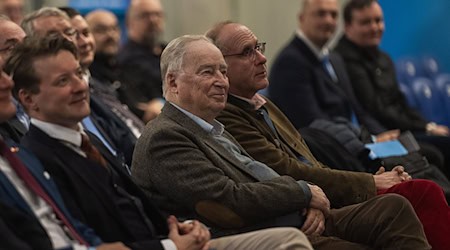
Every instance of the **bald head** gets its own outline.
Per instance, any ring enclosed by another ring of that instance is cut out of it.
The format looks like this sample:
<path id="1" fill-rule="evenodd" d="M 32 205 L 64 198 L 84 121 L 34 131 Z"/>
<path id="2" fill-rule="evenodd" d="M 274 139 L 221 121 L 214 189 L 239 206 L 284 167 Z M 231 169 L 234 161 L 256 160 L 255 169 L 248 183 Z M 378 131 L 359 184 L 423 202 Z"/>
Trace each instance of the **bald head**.
<path id="1" fill-rule="evenodd" d="M 120 42 L 120 30 L 117 17 L 111 12 L 106 10 L 96 10 L 87 14 L 85 18 L 91 30 L 95 40 L 96 46 L 96 53 L 99 54 L 114 56 L 118 53 Z"/>
<path id="2" fill-rule="evenodd" d="M 127 19 L 128 37 L 134 41 L 145 45 L 154 46 L 162 34 L 164 27 L 164 19 L 163 8 L 159 0 L 131 0 L 129 8 L 127 12 Z"/>

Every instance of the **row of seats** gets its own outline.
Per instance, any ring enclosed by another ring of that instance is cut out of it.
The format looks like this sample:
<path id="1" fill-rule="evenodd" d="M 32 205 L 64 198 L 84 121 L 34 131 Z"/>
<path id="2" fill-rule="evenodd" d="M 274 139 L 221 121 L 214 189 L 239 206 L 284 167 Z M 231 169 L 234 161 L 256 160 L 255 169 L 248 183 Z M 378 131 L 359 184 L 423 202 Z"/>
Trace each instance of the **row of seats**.
<path id="1" fill-rule="evenodd" d="M 437 123 L 449 126 L 450 124 L 450 74 L 448 73 L 442 72 L 436 59 L 430 56 L 424 56 L 420 58 L 405 57 L 400 59 L 396 62 L 396 66 L 397 74 L 401 90 L 407 99 L 410 106 L 418 110 L 426 118 Z"/>

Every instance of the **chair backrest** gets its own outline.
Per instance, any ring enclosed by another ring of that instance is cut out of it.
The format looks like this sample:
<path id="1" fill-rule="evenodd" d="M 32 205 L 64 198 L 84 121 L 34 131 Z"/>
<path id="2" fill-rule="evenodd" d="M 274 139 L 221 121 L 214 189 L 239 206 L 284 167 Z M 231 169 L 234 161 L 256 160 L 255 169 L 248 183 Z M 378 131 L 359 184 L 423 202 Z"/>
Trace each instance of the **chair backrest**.
<path id="1" fill-rule="evenodd" d="M 416 59 L 412 57 L 404 57 L 397 60 L 395 65 L 396 69 L 397 77 L 399 81 L 404 83 L 405 84 L 410 85 L 414 79 L 418 77 L 423 75 L 423 71 L 420 65 Z"/>
<path id="2" fill-rule="evenodd" d="M 413 80 L 411 87 L 417 101 L 418 109 L 423 116 L 430 120 L 440 124 L 446 123 L 447 119 L 447 112 L 441 95 L 438 90 L 430 79 L 422 77 L 418 77 Z"/>
<path id="3" fill-rule="evenodd" d="M 423 71 L 424 76 L 429 78 L 432 79 L 433 79 L 440 74 L 440 69 L 439 64 L 436 58 L 430 55 L 425 55 L 420 59 Z"/>

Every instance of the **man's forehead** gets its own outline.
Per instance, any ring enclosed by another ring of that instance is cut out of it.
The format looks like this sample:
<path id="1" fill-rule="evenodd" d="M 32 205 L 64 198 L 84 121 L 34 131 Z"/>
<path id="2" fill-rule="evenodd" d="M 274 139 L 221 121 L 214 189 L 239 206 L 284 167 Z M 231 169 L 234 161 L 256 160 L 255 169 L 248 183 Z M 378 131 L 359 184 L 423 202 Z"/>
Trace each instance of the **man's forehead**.
<path id="1" fill-rule="evenodd" d="M 239 24 L 229 24 L 225 26 L 224 27 L 222 33 L 221 31 L 221 36 L 223 40 L 224 45 L 229 49 L 232 49 L 239 48 L 247 46 L 252 45 L 258 40 L 257 38 L 249 28 L 243 25 Z"/>

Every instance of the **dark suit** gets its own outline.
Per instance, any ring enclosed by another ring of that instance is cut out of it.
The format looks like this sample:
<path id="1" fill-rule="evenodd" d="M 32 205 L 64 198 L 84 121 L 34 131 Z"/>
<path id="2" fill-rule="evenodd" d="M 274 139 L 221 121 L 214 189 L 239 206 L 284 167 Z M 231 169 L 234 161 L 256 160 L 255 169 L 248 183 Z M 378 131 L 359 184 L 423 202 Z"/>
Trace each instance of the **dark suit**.
<path id="1" fill-rule="evenodd" d="M 23 144 L 32 150 L 43 163 L 45 167 L 53 176 L 71 213 L 81 221 L 92 227 L 103 240 L 108 242 L 121 241 L 130 246 L 137 249 L 163 249 L 157 237 L 156 233 L 145 239 L 140 238 L 133 234 L 121 213 L 111 194 L 113 187 L 105 185 L 103 180 L 109 176 L 107 170 L 96 163 L 83 157 L 57 140 L 50 137 L 45 133 L 31 124 L 29 132 L 22 140 Z M 167 228 L 165 220 L 133 182 L 123 166 L 107 151 L 95 137 L 91 135 L 91 141 L 99 150 L 108 162 L 111 168 L 120 178 L 125 190 L 142 201 L 146 215 L 150 219 L 158 234 L 167 236 Z"/>
<path id="2" fill-rule="evenodd" d="M 271 68 L 270 77 L 269 93 L 272 100 L 286 115 L 292 122 L 297 129 L 309 126 L 314 120 L 319 119 L 331 120 L 334 117 L 344 117 L 350 121 L 352 114 L 352 109 L 356 115 L 360 124 L 365 126 L 371 133 L 377 134 L 385 130 L 383 126 L 362 109 L 354 97 L 344 65 L 341 59 L 338 55 L 331 53 L 329 56 L 331 63 L 337 76 L 338 81 L 334 82 L 324 68 L 322 63 L 308 46 L 299 38 L 296 35 L 287 46 L 280 52 Z"/>
<path id="3" fill-rule="evenodd" d="M 50 197 L 60 209 L 68 220 L 85 240 L 92 245 L 98 245 L 102 242 L 94 233 L 94 231 L 73 218 L 66 207 L 57 188 L 53 180 L 49 175 L 45 173 L 44 169 L 38 159 L 37 159 L 24 148 L 19 148 L 17 156 L 41 185 Z M 40 231 L 36 229 L 36 222 L 39 223 L 33 212 L 29 206 L 6 176 L 0 170 L 0 200 L 7 206 L 16 208 L 19 211 L 29 216 L 27 219 L 30 223 L 14 223 L 17 227 L 15 231 L 27 232 L 27 230 Z M 8 145 L 15 147 L 19 146 L 15 144 L 7 141 Z M 49 242 L 43 242 L 39 243 L 47 246 Z M 23 228 L 24 225 L 29 226 L 28 228 Z M 38 243 L 31 243 L 33 246 Z M 41 229 L 45 232 L 45 231 L 41 226 Z M 10 216 L 9 219 L 13 219 Z M 40 237 L 37 234 L 36 237 Z"/>
<path id="4" fill-rule="evenodd" d="M 176 107 L 167 102 L 159 116 L 147 125 L 136 146 L 132 170 L 138 183 L 148 195 L 159 198 L 159 205 L 167 209 L 172 209 L 178 215 L 195 215 L 207 222 L 225 222 L 221 224 L 214 224 L 215 228 L 225 227 L 237 229 L 240 225 L 231 225 L 221 218 L 228 216 L 223 211 L 234 213 L 244 221 L 240 226 L 271 220 L 276 217 L 291 213 L 297 213 L 307 206 L 304 193 L 293 177 L 283 176 L 260 182 L 253 171 L 239 160 L 209 133 Z M 416 217 L 409 207 L 408 216 L 395 223 L 391 220 L 401 219 L 396 215 L 403 216 L 405 211 L 398 213 L 393 205 L 404 198 L 390 196 L 384 197 L 376 197 L 360 204 L 332 210 L 329 218 L 326 222 L 324 236 L 312 237 L 313 245 L 316 249 L 328 249 L 332 245 L 337 249 L 367 249 L 360 244 L 370 245 L 376 248 L 393 247 L 397 243 L 398 235 L 413 234 L 417 236 L 400 239 L 402 247 L 414 249 L 402 244 L 416 244 L 411 239 L 423 241 L 423 233 L 419 222 L 408 220 Z M 213 208 L 220 208 L 205 214 L 201 204 L 209 201 L 219 205 Z M 238 147 L 242 154 L 247 154 L 226 131 L 222 134 Z M 413 229 L 402 223 L 418 224 Z M 403 209 L 411 205 L 401 201 Z M 331 240 L 330 235 L 338 236 Z M 427 249 L 422 244 L 421 249 Z M 396 231 L 400 227 L 402 232 Z M 391 201 L 382 201 L 387 198 Z"/>

